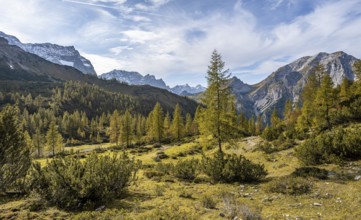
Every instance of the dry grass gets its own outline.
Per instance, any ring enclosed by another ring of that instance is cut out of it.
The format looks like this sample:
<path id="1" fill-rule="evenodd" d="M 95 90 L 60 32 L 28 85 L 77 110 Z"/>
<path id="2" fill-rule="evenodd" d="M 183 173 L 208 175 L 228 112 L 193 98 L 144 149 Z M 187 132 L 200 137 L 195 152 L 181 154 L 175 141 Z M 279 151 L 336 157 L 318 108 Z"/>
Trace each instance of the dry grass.
<path id="1" fill-rule="evenodd" d="M 310 193 L 298 196 L 270 193 L 265 189 L 268 182 L 290 174 L 297 168 L 301 166 L 294 154 L 294 150 L 290 149 L 270 154 L 255 150 L 256 144 L 262 140 L 258 137 L 251 137 L 238 142 L 236 146 L 227 146 L 226 152 L 231 153 L 242 154 L 254 162 L 264 164 L 269 173 L 265 182 L 257 184 L 211 184 L 206 182 L 198 183 L 180 181 L 170 176 L 156 180 L 148 179 L 140 171 L 138 180 L 135 184 L 129 187 L 129 196 L 106 207 L 109 209 L 122 210 L 129 219 L 159 219 L 159 214 L 169 218 L 180 219 L 186 215 L 190 219 L 223 219 L 233 217 L 230 210 L 236 210 L 238 218 L 243 214 L 258 216 L 260 215 L 265 219 L 294 219 L 298 217 L 304 219 L 361 219 L 361 181 L 347 180 L 320 180 L 310 179 L 314 186 Z M 49 219 L 58 216 L 65 218 L 76 215 L 78 213 L 68 213 L 51 208 L 35 212 L 30 211 L 26 208 L 27 198 L 0 202 L 0 219 L 23 218 L 30 218 Z M 178 160 L 171 158 L 175 156 L 179 159 L 192 158 L 200 158 L 202 154 L 198 152 L 189 154 L 192 150 L 199 148 L 204 140 L 197 139 L 192 142 L 178 145 L 167 145 L 160 149 L 152 149 L 147 153 L 133 155 L 145 164 L 157 164 L 154 159 L 158 151 L 163 151 L 170 157 L 161 161 L 173 163 Z M 205 208 L 202 204 L 202 198 L 206 195 L 210 195 L 215 204 L 215 209 Z M 337 165 L 319 166 L 328 170 L 335 170 L 348 169 Z M 232 201 L 225 202 L 225 195 L 232 195 Z M 361 167 L 361 160 L 353 163 L 353 167 Z M 214 152 L 217 148 L 211 148 L 203 153 L 207 154 Z M 81 145 L 80 149 L 85 149 L 90 147 Z M 112 154 L 113 152 L 107 151 L 102 154 Z M 184 157 L 176 156 L 183 153 Z M 236 204 L 232 208 L 230 204 Z M 44 163 L 44 159 L 39 161 Z M 225 218 L 221 217 L 224 213 Z"/>

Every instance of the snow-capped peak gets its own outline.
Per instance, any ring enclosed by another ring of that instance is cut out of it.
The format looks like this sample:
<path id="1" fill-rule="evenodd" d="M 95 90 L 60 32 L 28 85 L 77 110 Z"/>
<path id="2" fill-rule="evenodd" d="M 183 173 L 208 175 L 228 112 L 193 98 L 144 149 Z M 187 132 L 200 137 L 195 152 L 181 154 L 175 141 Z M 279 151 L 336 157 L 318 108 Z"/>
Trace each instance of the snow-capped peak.
<path id="1" fill-rule="evenodd" d="M 23 43 L 18 39 L 14 36 L 8 35 L 0 31 L 0 36 L 6 39 L 10 45 L 15 45 L 27 52 L 35 54 L 51 62 L 61 65 L 65 65 L 74 67 L 80 71 L 85 74 L 96 75 L 96 73 L 90 61 L 80 55 L 80 53 L 72 46 L 63 46 L 49 43 L 35 44 L 27 43 Z"/>

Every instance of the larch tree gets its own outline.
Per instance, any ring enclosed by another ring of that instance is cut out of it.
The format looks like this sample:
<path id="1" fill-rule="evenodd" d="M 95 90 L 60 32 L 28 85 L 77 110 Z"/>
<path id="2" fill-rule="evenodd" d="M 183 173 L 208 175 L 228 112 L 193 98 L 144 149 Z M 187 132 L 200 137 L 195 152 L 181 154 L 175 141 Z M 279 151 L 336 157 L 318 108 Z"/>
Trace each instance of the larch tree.
<path id="1" fill-rule="evenodd" d="M 34 148 L 35 148 L 37 157 L 40 158 L 42 156 L 43 152 L 43 137 L 39 128 L 38 127 L 32 137 Z"/>
<path id="2" fill-rule="evenodd" d="M 163 124 L 164 126 L 163 111 L 161 105 L 157 102 L 153 110 L 149 116 L 147 117 L 151 117 L 150 122 L 151 123 L 150 128 L 150 134 L 152 138 L 156 141 L 160 143 L 162 141 L 164 132 L 164 129 Z"/>
<path id="3" fill-rule="evenodd" d="M 178 103 L 175 107 L 174 113 L 173 114 L 173 118 L 171 128 L 173 138 L 174 138 L 179 141 L 182 137 L 183 133 L 183 127 L 184 127 L 183 123 L 183 119 L 181 115 L 181 110 L 179 105 Z"/>
<path id="4" fill-rule="evenodd" d="M 120 118 L 119 114 L 117 110 L 115 110 L 111 116 L 109 124 L 110 123 L 108 131 L 109 136 L 111 144 L 112 143 L 116 143 L 117 146 L 119 144 L 120 128 Z"/>
<path id="5" fill-rule="evenodd" d="M 194 134 L 193 127 L 193 122 L 192 117 L 188 112 L 186 115 L 185 125 L 185 129 L 184 129 L 187 136 L 193 135 Z"/>
<path id="6" fill-rule="evenodd" d="M 171 134 L 170 130 L 171 128 L 171 122 L 169 112 L 167 112 L 164 118 L 164 124 L 163 122 L 164 131 L 164 135 L 165 137 L 169 137 Z"/>
<path id="7" fill-rule="evenodd" d="M 317 93 L 315 101 L 316 109 L 317 107 L 316 116 L 314 122 L 314 127 L 321 129 L 321 130 L 326 129 L 330 129 L 331 127 L 331 112 L 334 107 L 335 107 L 336 97 L 333 88 L 333 83 L 331 78 L 329 75 L 325 75 L 322 79 L 320 88 L 317 91 Z"/>
<path id="8" fill-rule="evenodd" d="M 207 75 L 208 87 L 203 96 L 202 102 L 206 107 L 203 112 L 203 118 L 202 122 L 206 126 L 201 126 L 202 130 L 201 133 L 205 135 L 212 135 L 216 139 L 218 144 L 219 152 L 222 153 L 222 144 L 225 140 L 229 139 L 229 135 L 227 133 L 228 128 L 231 124 L 230 120 L 226 118 L 227 112 L 231 110 L 228 105 L 232 102 L 233 97 L 230 92 L 229 87 L 229 81 L 230 77 L 229 70 L 224 69 L 225 65 L 220 54 L 215 50 L 214 50 L 212 54 L 210 64 L 208 67 Z"/>
<path id="9" fill-rule="evenodd" d="M 256 127 L 256 135 L 260 135 L 262 133 L 263 129 L 262 115 L 261 117 L 260 113 L 258 116 L 257 114 Z"/>
<path id="10" fill-rule="evenodd" d="M 357 95 L 361 95 L 361 60 L 359 60 L 355 62 L 353 68 L 354 66 L 354 73 L 356 77 L 355 81 L 354 85 L 355 84 L 356 89 L 355 94 Z"/>
<path id="11" fill-rule="evenodd" d="M 126 110 L 126 111 L 123 117 L 121 125 L 121 130 L 120 134 L 122 142 L 126 144 L 124 145 L 128 148 L 130 146 L 133 134 L 132 121 L 132 116 L 129 111 L 130 110 Z"/>
<path id="12" fill-rule="evenodd" d="M 61 135 L 58 130 L 55 120 L 52 120 L 49 126 L 46 136 L 46 141 L 48 149 L 52 154 L 53 156 L 57 153 L 61 151 L 63 147 L 63 139 Z"/>
<path id="13" fill-rule="evenodd" d="M 301 114 L 297 121 L 297 128 L 302 131 L 306 131 L 310 128 L 312 127 L 313 120 L 315 113 L 314 100 L 315 102 L 316 96 L 316 91 L 318 90 L 319 86 L 318 80 L 315 72 L 311 72 L 307 78 L 302 94 L 302 107 Z"/>

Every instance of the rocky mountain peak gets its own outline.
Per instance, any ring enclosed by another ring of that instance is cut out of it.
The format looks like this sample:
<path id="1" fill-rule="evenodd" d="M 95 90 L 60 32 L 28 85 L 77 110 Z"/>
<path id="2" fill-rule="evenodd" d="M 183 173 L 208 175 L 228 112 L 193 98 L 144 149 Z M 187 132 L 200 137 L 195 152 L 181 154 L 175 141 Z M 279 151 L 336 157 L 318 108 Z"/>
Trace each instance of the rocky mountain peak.
<path id="1" fill-rule="evenodd" d="M 89 60 L 80 55 L 79 51 L 76 50 L 74 46 L 64 46 L 48 43 L 40 43 L 42 44 L 37 43 L 33 44 L 29 43 L 22 43 L 20 40 L 13 36 L 0 32 L 0 37 L 4 38 L 8 41 L 10 45 L 15 45 L 19 47 L 25 51 L 36 55 L 49 61 L 61 65 L 72 66 L 80 71 L 85 74 L 96 75 L 94 68 Z"/>
<path id="2" fill-rule="evenodd" d="M 237 98 L 238 106 L 243 106 L 247 103 L 247 108 L 241 108 L 241 110 L 246 111 L 249 115 L 263 113 L 269 114 L 275 108 L 283 109 L 284 104 L 287 100 L 291 100 L 295 103 L 299 102 L 302 91 L 306 80 L 308 76 L 314 69 L 318 65 L 323 65 L 326 73 L 330 75 L 335 86 L 341 84 L 343 79 L 346 78 L 350 80 L 354 80 L 353 65 L 357 59 L 354 57 L 342 51 L 338 51 L 333 53 L 328 53 L 322 52 L 312 56 L 306 56 L 296 60 L 289 64 L 279 68 L 264 80 L 255 85 L 246 87 L 250 90 L 243 92 L 238 91 L 244 87 L 243 82 L 233 78 L 231 81 L 231 86 Z"/>
<path id="3" fill-rule="evenodd" d="M 137 72 L 131 71 L 117 70 L 113 70 L 109 72 L 101 75 L 100 74 L 100 78 L 106 79 L 109 80 L 114 79 L 120 82 L 124 82 L 131 85 L 148 85 L 159 88 L 165 89 L 179 95 L 185 96 L 192 95 L 198 93 L 203 92 L 206 88 L 200 85 L 195 86 L 197 87 L 192 87 L 187 84 L 185 85 L 178 85 L 172 88 L 166 85 L 166 83 L 161 79 L 157 79 L 154 75 L 148 74 L 144 76 Z"/>

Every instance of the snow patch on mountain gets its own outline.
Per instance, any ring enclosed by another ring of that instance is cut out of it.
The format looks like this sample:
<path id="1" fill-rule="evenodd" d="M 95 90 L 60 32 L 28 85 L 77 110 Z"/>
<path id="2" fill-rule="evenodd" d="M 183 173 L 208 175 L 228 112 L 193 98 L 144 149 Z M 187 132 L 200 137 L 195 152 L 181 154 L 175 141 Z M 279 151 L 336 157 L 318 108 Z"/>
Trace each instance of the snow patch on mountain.
<path id="1" fill-rule="evenodd" d="M 90 61 L 80 55 L 80 53 L 72 46 L 62 46 L 54 44 L 48 43 L 39 44 L 23 43 L 18 39 L 14 36 L 8 35 L 0 31 L 0 36 L 6 39 L 10 45 L 15 45 L 27 52 L 38 55 L 38 56 L 56 64 L 63 65 L 72 66 L 80 71 L 85 74 L 96 75 L 96 73 Z"/>
<path id="2" fill-rule="evenodd" d="M 174 93 L 180 95 L 190 94 L 191 95 L 205 91 L 206 88 L 200 85 L 195 86 L 197 87 L 192 87 L 187 84 L 185 85 L 178 85 L 172 88 L 166 85 L 166 84 L 162 79 L 158 79 L 153 75 L 148 74 L 144 76 L 137 72 L 131 71 L 132 72 L 121 70 L 113 70 L 109 72 L 101 75 L 100 74 L 100 78 L 108 80 L 110 80 L 114 79 L 120 82 L 123 82 L 132 85 L 148 85 L 159 88 L 165 89 Z"/>

